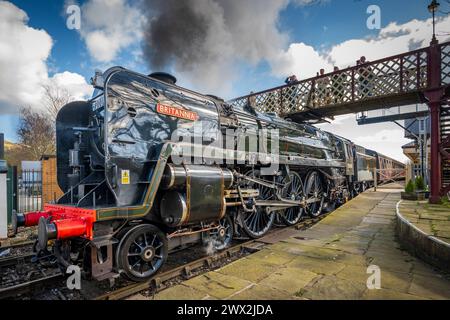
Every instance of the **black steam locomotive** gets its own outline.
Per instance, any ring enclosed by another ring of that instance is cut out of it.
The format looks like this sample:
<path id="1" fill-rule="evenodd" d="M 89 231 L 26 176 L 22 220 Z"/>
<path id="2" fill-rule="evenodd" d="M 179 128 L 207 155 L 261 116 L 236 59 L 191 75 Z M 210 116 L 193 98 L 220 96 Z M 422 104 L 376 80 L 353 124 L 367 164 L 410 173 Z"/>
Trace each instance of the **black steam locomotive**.
<path id="1" fill-rule="evenodd" d="M 216 97 L 204 95 L 176 86 L 174 77 L 160 72 L 146 76 L 116 66 L 93 78 L 94 96 L 90 101 L 69 103 L 57 115 L 57 150 L 58 184 L 65 193 L 55 204 L 46 204 L 44 211 L 13 215 L 13 227 L 38 225 L 37 251 L 51 250 L 62 265 L 79 264 L 96 280 L 107 279 L 121 273 L 136 281 L 147 279 L 159 270 L 171 251 L 202 241 L 217 250 L 225 248 L 234 237 L 258 238 L 266 234 L 275 221 L 289 226 L 298 223 L 303 215 L 318 216 L 325 210 L 331 210 L 373 184 L 375 167 L 402 168 L 403 164 L 355 145 L 351 141 L 305 124 L 298 124 L 275 115 L 257 113 L 250 102 L 243 108 L 233 106 Z"/>

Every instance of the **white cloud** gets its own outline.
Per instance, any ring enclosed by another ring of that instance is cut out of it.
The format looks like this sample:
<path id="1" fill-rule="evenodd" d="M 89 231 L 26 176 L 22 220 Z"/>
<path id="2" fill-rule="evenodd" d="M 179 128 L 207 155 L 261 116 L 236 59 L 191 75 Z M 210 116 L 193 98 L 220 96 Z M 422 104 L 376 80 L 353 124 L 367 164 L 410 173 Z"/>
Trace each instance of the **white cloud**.
<path id="1" fill-rule="evenodd" d="M 288 76 L 294 74 L 296 75 L 298 79 L 304 79 L 315 76 L 318 71 L 323 68 L 326 70 L 332 69 L 333 65 L 327 61 L 327 58 L 319 53 L 314 48 L 303 43 L 294 43 L 290 45 L 288 50 L 284 52 L 280 52 L 277 58 L 272 61 L 272 71 L 277 76 Z"/>
<path id="2" fill-rule="evenodd" d="M 56 74 L 50 79 L 48 75 L 47 59 L 50 55 L 53 43 L 52 39 L 46 31 L 32 28 L 28 26 L 28 15 L 10 2 L 0 1 L 0 114 L 16 114 L 21 106 L 29 106 L 39 109 L 42 105 L 43 84 L 53 81 L 66 87 L 69 92 L 78 98 L 85 97 L 88 93 L 87 84 L 83 77 L 74 73 L 67 72 Z"/>
<path id="3" fill-rule="evenodd" d="M 42 80 L 47 78 L 47 68 L 46 61 L 50 53 L 52 46 L 52 38 L 43 30 L 33 29 L 27 25 L 28 17 L 26 13 L 9 2 L 1 1 L 0 4 L 0 113 L 12 113 L 16 111 L 18 106 L 25 105 L 32 105 L 39 99 L 41 91 L 40 85 Z"/>
<path id="4" fill-rule="evenodd" d="M 276 76 L 284 77 L 293 73 L 297 73 L 300 79 L 315 75 L 318 70 L 325 68 L 327 72 L 331 72 L 334 65 L 344 68 L 355 65 L 356 61 L 363 55 L 369 60 L 375 60 L 417 49 L 428 45 L 431 39 L 432 20 L 418 20 L 414 19 L 404 24 L 399 24 L 395 22 L 391 23 L 384 28 L 380 30 L 378 36 L 368 39 L 352 39 L 335 45 L 328 51 L 322 52 L 304 43 L 294 43 L 289 46 L 288 50 L 284 51 L 280 51 L 276 58 L 270 61 L 272 68 L 272 73 Z M 436 27 L 438 35 L 442 35 L 439 40 L 443 42 L 450 39 L 448 32 L 450 29 L 450 16 L 438 18 Z"/>
<path id="5" fill-rule="evenodd" d="M 396 138 L 404 138 L 404 131 L 400 129 L 390 130 L 385 129 L 378 132 L 373 135 L 365 136 L 363 136 L 355 138 L 355 142 L 358 143 L 370 144 L 375 143 L 386 143 L 391 141 L 391 139 Z"/>
<path id="6" fill-rule="evenodd" d="M 93 90 L 92 86 L 87 83 L 84 77 L 76 73 L 65 71 L 66 72 L 56 74 L 48 80 L 49 85 L 54 84 L 58 88 L 66 90 L 69 93 L 73 100 L 83 100 L 89 98 L 91 95 Z"/>
<path id="7" fill-rule="evenodd" d="M 337 134 L 351 140 L 355 143 L 369 149 L 374 150 L 388 156 L 401 161 L 406 161 L 407 159 L 403 153 L 402 146 L 410 142 L 411 140 L 405 138 L 403 130 L 395 124 L 391 122 L 358 126 L 355 120 L 355 115 L 345 115 L 347 116 L 336 117 L 337 121 L 330 123 L 317 125 L 323 130 Z"/>
<path id="8" fill-rule="evenodd" d="M 81 14 L 82 20 L 80 33 L 85 42 L 90 55 L 98 62 L 112 62 L 117 56 L 121 50 L 131 45 L 139 43 L 142 38 L 142 25 L 145 21 L 145 17 L 141 11 L 136 6 L 132 6 L 125 0 L 89 0 L 81 6 Z"/>
<path id="9" fill-rule="evenodd" d="M 402 146 L 412 141 L 404 137 L 405 133 L 404 130 L 398 129 L 386 129 L 376 132 L 369 134 L 370 128 L 369 130 L 365 130 L 363 125 L 361 128 L 366 135 L 354 138 L 353 141 L 357 144 L 369 149 L 374 150 L 388 156 L 401 161 L 406 161 L 407 159 L 403 153 Z"/>

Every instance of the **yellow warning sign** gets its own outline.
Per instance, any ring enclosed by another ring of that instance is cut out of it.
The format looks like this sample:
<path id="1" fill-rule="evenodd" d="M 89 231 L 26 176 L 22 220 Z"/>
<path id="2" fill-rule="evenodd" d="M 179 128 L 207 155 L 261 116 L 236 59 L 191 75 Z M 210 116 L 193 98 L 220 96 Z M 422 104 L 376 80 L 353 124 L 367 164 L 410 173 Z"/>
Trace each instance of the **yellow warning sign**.
<path id="1" fill-rule="evenodd" d="M 121 184 L 124 185 L 129 185 L 130 183 L 130 171 L 128 170 L 121 170 Z"/>

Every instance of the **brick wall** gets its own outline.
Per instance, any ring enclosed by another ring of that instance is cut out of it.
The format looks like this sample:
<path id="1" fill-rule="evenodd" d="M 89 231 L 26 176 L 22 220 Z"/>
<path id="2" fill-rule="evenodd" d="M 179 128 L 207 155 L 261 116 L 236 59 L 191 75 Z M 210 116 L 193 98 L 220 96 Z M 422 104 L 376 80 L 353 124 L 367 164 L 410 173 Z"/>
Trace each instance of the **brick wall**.
<path id="1" fill-rule="evenodd" d="M 60 198 L 63 194 L 62 190 L 59 187 L 57 181 L 57 172 L 56 157 L 52 156 L 46 156 L 42 158 L 42 200 L 44 204 L 48 203 L 52 203 L 56 200 Z"/>

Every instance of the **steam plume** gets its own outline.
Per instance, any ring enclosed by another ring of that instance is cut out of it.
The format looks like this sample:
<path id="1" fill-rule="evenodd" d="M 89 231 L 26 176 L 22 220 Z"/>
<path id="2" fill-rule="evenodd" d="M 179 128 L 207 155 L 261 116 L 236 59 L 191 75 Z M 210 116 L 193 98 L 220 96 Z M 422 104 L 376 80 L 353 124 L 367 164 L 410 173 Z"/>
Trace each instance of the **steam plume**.
<path id="1" fill-rule="evenodd" d="M 171 66 L 178 75 L 185 78 L 195 86 L 204 90 L 211 90 L 210 93 L 227 93 L 231 87 L 231 82 L 236 76 L 236 65 L 242 62 L 248 62 L 256 64 L 262 61 L 272 59 L 286 43 L 287 37 L 279 31 L 277 23 L 280 12 L 287 6 L 289 0 L 191 0 L 187 1 L 173 0 L 144 0 L 144 7 L 149 17 L 144 34 L 144 55 L 152 69 L 166 69 Z"/>

